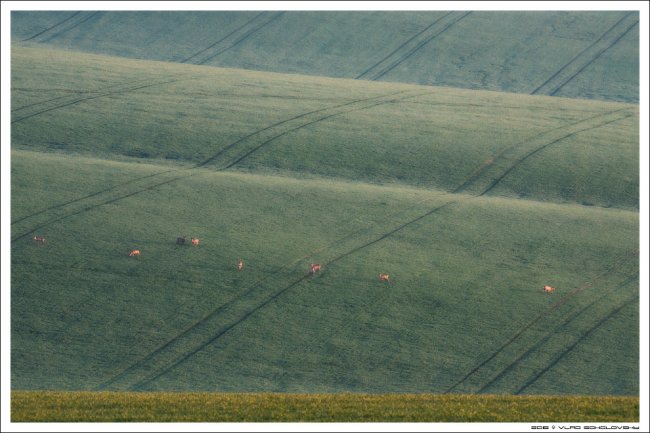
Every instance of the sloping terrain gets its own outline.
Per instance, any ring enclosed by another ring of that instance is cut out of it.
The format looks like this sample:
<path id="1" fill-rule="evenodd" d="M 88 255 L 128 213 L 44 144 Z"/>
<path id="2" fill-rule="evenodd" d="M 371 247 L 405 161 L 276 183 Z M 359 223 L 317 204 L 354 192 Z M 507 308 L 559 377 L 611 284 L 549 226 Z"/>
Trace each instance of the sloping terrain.
<path id="1" fill-rule="evenodd" d="M 528 11 L 408 11 L 391 12 L 347 11 L 203 11 L 199 12 L 49 11 L 13 11 L 12 16 L 12 43 L 17 44 L 47 47 L 134 58 L 267 71 L 370 80 L 608 100 L 639 103 L 639 13 L 632 11 Z"/>
<path id="2" fill-rule="evenodd" d="M 259 72 L 123 59 L 61 51 L 13 47 L 12 60 L 12 389 L 268 391 L 289 392 L 393 392 L 634 395 L 638 393 L 638 182 L 638 105 Z M 200 245 L 176 245 L 176 236 L 199 237 Z M 309 263 L 321 263 L 324 270 L 312 276 L 308 273 Z M 390 283 L 377 280 L 379 272 L 390 273 Z M 557 288 L 551 295 L 541 291 L 546 283 Z M 247 263 L 241 272 L 234 267 L 240 257 Z M 32 241 L 33 235 L 46 236 L 44 245 Z M 133 248 L 142 251 L 139 257 L 127 256 Z"/>

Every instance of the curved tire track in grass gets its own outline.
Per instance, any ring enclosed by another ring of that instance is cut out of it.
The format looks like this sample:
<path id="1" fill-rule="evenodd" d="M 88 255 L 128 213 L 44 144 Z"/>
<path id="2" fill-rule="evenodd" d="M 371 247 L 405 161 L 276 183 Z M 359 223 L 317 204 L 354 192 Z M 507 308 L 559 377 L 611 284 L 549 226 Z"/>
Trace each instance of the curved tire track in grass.
<path id="1" fill-rule="evenodd" d="M 355 79 L 360 79 L 371 71 L 376 68 L 381 64 L 387 61 L 407 45 L 422 34 L 431 28 L 441 20 L 449 15 L 454 12 L 448 12 L 448 13 L 437 19 L 422 30 L 417 33 L 406 41 L 400 45 L 394 50 L 383 58 L 365 70 L 355 77 Z"/>
<path id="2" fill-rule="evenodd" d="M 493 189 L 510 173 L 520 164 L 531 156 L 564 139 L 585 131 L 592 130 L 623 119 L 633 116 L 627 107 L 588 117 L 572 124 L 558 127 L 539 133 L 521 142 L 508 146 L 475 171 L 463 184 L 453 190 L 453 194 L 462 192 L 474 187 L 476 196 L 482 196 L 488 193 Z M 477 184 L 480 179 L 484 180 L 482 184 Z"/>
<path id="3" fill-rule="evenodd" d="M 63 24 L 81 13 L 81 10 L 76 12 L 59 22 L 45 29 L 26 39 L 23 39 L 22 42 L 30 41 L 31 40 L 57 27 Z"/>
<path id="4" fill-rule="evenodd" d="M 41 101 L 34 102 L 23 106 L 11 109 L 12 113 L 28 108 L 41 105 L 44 105 L 50 102 L 66 98 L 78 98 L 82 94 L 95 94 L 108 91 L 113 88 L 116 87 L 124 86 L 142 82 L 149 82 L 150 80 L 146 79 L 137 80 L 131 81 L 124 83 L 120 83 L 110 86 L 95 90 L 83 90 L 75 91 L 73 90 L 67 91 L 73 93 Z"/>
<path id="5" fill-rule="evenodd" d="M 44 113 L 69 106 L 86 101 L 100 98 L 117 94 L 124 94 L 150 87 L 182 81 L 178 79 L 160 82 L 141 85 L 120 90 L 115 90 L 102 93 L 101 94 L 77 99 L 60 104 L 28 114 L 22 116 L 17 119 L 12 119 L 10 124 L 12 124 L 31 118 Z"/>
<path id="6" fill-rule="evenodd" d="M 256 33 L 277 19 L 285 13 L 281 11 L 274 14 L 268 19 L 267 19 L 260 24 L 255 27 L 251 29 L 246 31 L 243 35 L 234 41 L 229 45 L 219 50 L 200 61 L 194 64 L 203 65 L 221 54 L 233 48 L 248 39 Z M 264 12 L 251 20 L 242 27 L 243 28 L 247 27 L 250 23 L 263 14 Z M 237 32 L 233 32 L 213 45 L 216 45 L 235 33 Z M 238 31 L 242 28 L 238 29 Z"/>
<path id="7" fill-rule="evenodd" d="M 245 28 L 258 18 L 262 16 L 264 13 L 263 11 L 252 18 L 223 37 L 207 47 L 201 50 L 182 60 L 180 63 L 186 63 L 195 57 L 213 48 L 231 36 Z"/>
<path id="8" fill-rule="evenodd" d="M 521 394 L 524 390 L 532 385 L 543 375 L 550 370 L 568 354 L 579 344 L 587 338 L 602 325 L 618 314 L 621 310 L 639 299 L 639 294 L 637 293 L 613 310 L 607 315 L 603 317 L 595 324 L 581 335 L 578 339 L 555 357 L 548 366 L 538 372 L 528 379 L 519 389 L 515 391 L 515 395 Z"/>
<path id="9" fill-rule="evenodd" d="M 636 12 L 629 12 L 607 30 L 595 41 L 576 55 L 543 83 L 532 91 L 531 94 L 545 94 L 553 96 L 563 87 L 582 71 L 596 60 L 606 51 L 613 46 L 635 26 L 639 23 L 638 19 L 630 25 L 628 22 L 634 20 Z"/>
<path id="10" fill-rule="evenodd" d="M 376 74 L 371 80 L 375 81 L 384 76 L 409 58 L 432 40 L 448 30 L 458 22 L 471 14 L 471 10 L 470 12 L 458 12 L 452 17 L 451 23 L 447 24 L 439 31 L 434 31 L 434 34 L 419 43 L 402 56 L 397 60 Z M 460 16 L 456 15 L 456 14 L 460 14 Z"/>

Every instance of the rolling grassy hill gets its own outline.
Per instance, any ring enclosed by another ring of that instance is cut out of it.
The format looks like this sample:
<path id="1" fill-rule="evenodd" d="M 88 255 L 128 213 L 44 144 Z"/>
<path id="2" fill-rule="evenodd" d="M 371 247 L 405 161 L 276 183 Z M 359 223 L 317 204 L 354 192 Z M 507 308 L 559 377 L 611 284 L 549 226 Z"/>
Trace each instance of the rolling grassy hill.
<path id="1" fill-rule="evenodd" d="M 620 101 L 639 103 L 639 13 L 632 11 L 549 11 L 545 12 L 467 11 L 354 12 L 330 11 L 155 12 L 91 11 L 13 11 L 12 16 L 12 41 L 16 44 L 65 49 L 133 58 L 375 81 L 403 82 L 417 84 Z"/>
<path id="2" fill-rule="evenodd" d="M 638 395 L 638 224 L 638 105 L 270 73 L 121 59 L 70 52 L 13 47 L 12 58 L 12 389 L 168 391 L 372 392 Z M 178 235 L 198 236 L 200 246 L 176 246 Z M 324 271 L 311 277 L 306 271 L 310 262 L 323 263 Z M 391 284 L 377 281 L 378 272 L 389 272 Z M 44 246 L 30 240 L 35 233 L 47 237 Z M 558 287 L 552 295 L 542 293 L 544 283 Z M 238 257 L 248 264 L 241 273 L 234 269 Z M 141 257 L 127 257 L 133 247 L 141 250 Z"/>

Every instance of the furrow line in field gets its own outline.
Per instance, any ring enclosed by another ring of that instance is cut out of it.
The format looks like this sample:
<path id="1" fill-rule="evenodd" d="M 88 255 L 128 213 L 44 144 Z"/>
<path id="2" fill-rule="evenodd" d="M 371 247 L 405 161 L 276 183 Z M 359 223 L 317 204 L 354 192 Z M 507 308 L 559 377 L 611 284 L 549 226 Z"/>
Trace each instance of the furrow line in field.
<path id="1" fill-rule="evenodd" d="M 530 94 L 544 94 L 553 95 L 563 86 L 568 82 L 566 77 L 568 76 L 570 80 L 587 66 L 597 59 L 603 52 L 612 46 L 633 27 L 638 23 L 638 19 L 635 23 L 623 30 L 626 21 L 634 20 L 635 12 L 629 12 L 607 30 L 596 40 L 581 51 L 557 71 L 543 83 L 533 90 Z M 602 45 L 607 46 L 602 49 Z M 614 39 L 613 43 L 609 42 Z"/>

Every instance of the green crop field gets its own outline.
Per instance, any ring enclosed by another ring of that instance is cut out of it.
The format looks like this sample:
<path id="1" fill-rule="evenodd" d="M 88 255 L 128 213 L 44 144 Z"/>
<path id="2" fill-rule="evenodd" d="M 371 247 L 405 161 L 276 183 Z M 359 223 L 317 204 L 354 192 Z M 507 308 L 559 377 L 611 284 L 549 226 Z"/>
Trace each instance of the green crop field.
<path id="1" fill-rule="evenodd" d="M 639 105 L 626 102 L 565 98 L 543 86 L 536 92 L 511 93 L 361 79 L 292 74 L 217 67 L 165 58 L 161 51 L 142 60 L 78 52 L 72 41 L 60 51 L 53 36 L 13 44 L 11 52 L 11 365 L 12 421 L 448 421 L 639 421 Z M 42 15 L 28 27 L 16 13 L 14 31 L 27 35 L 65 19 L 64 13 Z M 621 22 L 633 33 L 632 15 L 596 15 L 586 22 L 610 27 Z M 97 20 L 95 32 L 119 14 L 78 14 L 65 23 L 83 30 L 80 19 Z M 163 406 L 180 405 L 166 416 L 147 410 L 152 400 Z M 472 14 L 458 19 L 455 25 L 486 16 Z M 281 14 L 263 28 L 268 29 L 288 18 Z M 203 45 L 180 41 L 189 52 Z M 311 263 L 322 264 L 319 273 L 309 273 Z M 598 53 L 598 62 L 619 51 Z M 389 273 L 390 281 L 379 281 L 379 273 Z M 225 408 L 221 418 L 214 414 L 214 407 Z"/>
<path id="2" fill-rule="evenodd" d="M 20 45 L 64 49 L 131 58 L 354 79 L 418 84 L 632 102 L 639 102 L 639 12 L 626 10 L 608 11 L 380 11 L 95 11 L 13 11 L 12 41 Z"/>

